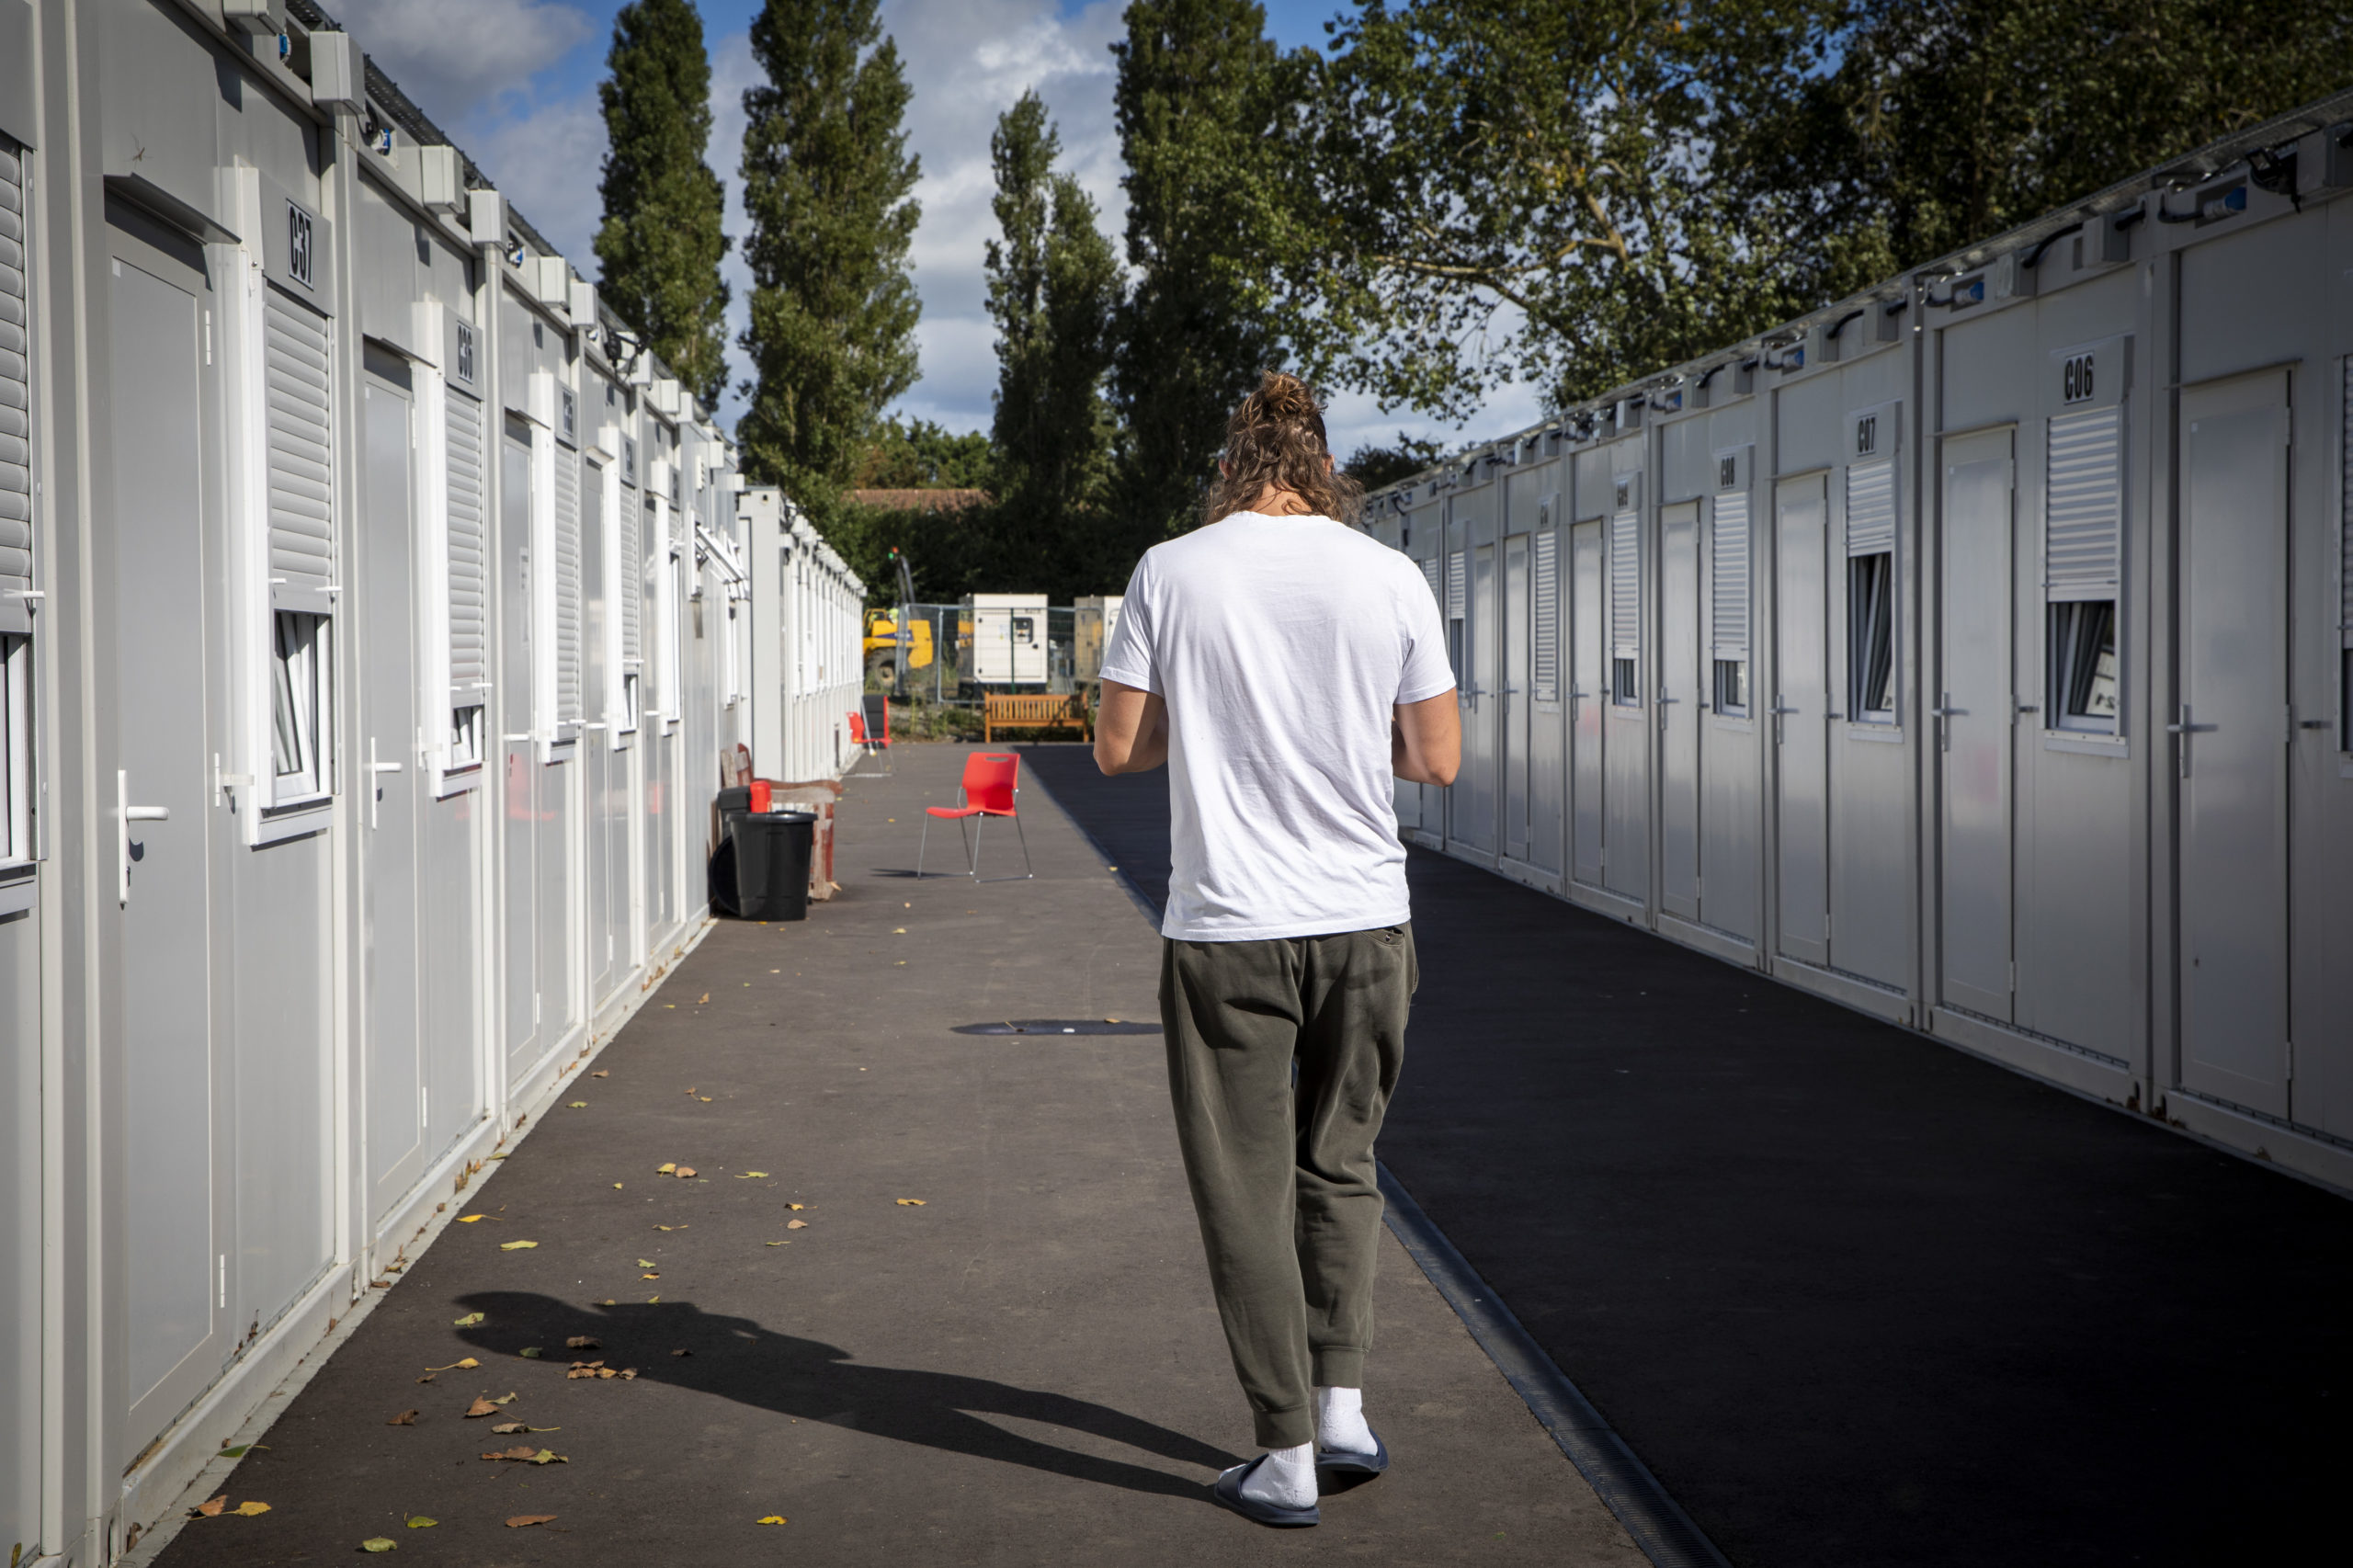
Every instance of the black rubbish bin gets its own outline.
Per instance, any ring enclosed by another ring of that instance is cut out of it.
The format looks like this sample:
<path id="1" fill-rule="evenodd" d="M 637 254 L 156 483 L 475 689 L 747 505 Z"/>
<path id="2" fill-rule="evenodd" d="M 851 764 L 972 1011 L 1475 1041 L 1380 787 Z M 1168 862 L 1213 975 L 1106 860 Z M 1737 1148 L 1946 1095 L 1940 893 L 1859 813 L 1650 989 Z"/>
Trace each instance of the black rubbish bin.
<path id="1" fill-rule="evenodd" d="M 732 819 L 731 845 L 735 890 L 734 911 L 745 919 L 800 920 L 807 917 L 809 882 L 816 815 L 808 812 L 785 811 L 745 814 Z M 714 862 L 714 893 L 719 875 Z"/>

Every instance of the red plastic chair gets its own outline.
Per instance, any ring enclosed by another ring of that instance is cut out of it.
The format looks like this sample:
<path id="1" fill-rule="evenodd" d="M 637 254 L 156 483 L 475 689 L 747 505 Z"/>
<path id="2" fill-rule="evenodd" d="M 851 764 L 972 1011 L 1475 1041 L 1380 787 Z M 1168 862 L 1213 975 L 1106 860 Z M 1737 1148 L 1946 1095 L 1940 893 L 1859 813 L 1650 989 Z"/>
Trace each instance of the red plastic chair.
<path id="1" fill-rule="evenodd" d="M 880 755 L 883 757 L 884 767 L 874 770 L 856 769 L 851 776 L 865 777 L 889 777 L 893 771 L 889 761 L 888 717 L 886 707 L 882 720 L 882 733 L 879 736 L 869 728 L 867 718 L 857 710 L 847 710 L 848 732 L 853 744 L 861 749 L 861 761 Z"/>
<path id="2" fill-rule="evenodd" d="M 956 807 L 927 807 L 923 840 L 920 844 L 916 876 L 921 879 L 930 818 L 958 820 L 961 836 L 966 835 L 965 821 L 975 819 L 967 840 L 968 873 L 978 882 L 979 839 L 985 819 L 992 816 L 1014 819 L 1022 844 L 1025 869 L 1022 879 L 1008 878 L 989 880 L 1023 880 L 1034 877 L 1017 807 L 1019 760 L 1017 755 L 980 752 L 969 755 Z"/>

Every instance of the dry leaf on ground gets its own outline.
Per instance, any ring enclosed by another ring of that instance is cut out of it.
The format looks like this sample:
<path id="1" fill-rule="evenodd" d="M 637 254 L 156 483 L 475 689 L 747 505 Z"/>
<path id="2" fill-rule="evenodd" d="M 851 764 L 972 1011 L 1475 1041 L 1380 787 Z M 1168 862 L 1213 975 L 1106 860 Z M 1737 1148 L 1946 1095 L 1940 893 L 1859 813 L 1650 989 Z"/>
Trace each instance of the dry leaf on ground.
<path id="1" fill-rule="evenodd" d="M 595 1070 L 589 1075 L 596 1078 L 605 1078 L 609 1076 L 608 1070 Z"/>
<path id="2" fill-rule="evenodd" d="M 397 1549 L 397 1543 L 390 1538 L 379 1537 L 366 1540 L 360 1543 L 360 1550 L 365 1552 L 377 1553 L 391 1551 Z"/>
<path id="3" fill-rule="evenodd" d="M 567 1108 L 587 1108 L 587 1102 L 582 1101 L 568 1102 Z"/>
<path id="4" fill-rule="evenodd" d="M 796 1211 L 801 1210 L 805 1209 L 807 1205 L 798 1202 L 793 1202 L 789 1204 L 790 1209 Z"/>
<path id="5" fill-rule="evenodd" d="M 676 1171 L 676 1176 L 680 1179 L 688 1179 L 695 1176 L 697 1173 L 694 1167 L 680 1165 Z"/>
<path id="6" fill-rule="evenodd" d="M 479 1325 L 485 1321 L 485 1314 L 481 1312 L 475 1312 L 454 1320 L 453 1326 L 465 1327 Z"/>
<path id="7" fill-rule="evenodd" d="M 502 1406 L 511 1403 L 519 1397 L 517 1392 L 510 1391 L 508 1393 L 490 1402 L 494 1404 Z"/>
<path id="8" fill-rule="evenodd" d="M 810 1222 L 798 1219 L 787 1221 L 787 1229 L 807 1228 Z"/>
<path id="9" fill-rule="evenodd" d="M 480 1364 L 476 1358 L 468 1356 L 448 1366 L 425 1369 L 427 1373 L 437 1373 L 442 1370 L 476 1368 Z"/>
<path id="10" fill-rule="evenodd" d="M 221 1515 L 227 1504 L 227 1494 L 223 1494 L 197 1506 L 191 1511 L 191 1517 L 215 1517 Z"/>
<path id="11" fill-rule="evenodd" d="M 706 991 L 698 1000 L 698 1005 L 707 1004 L 710 999 L 710 993 Z"/>
<path id="12" fill-rule="evenodd" d="M 654 1168 L 656 1174 L 675 1174 L 677 1168 L 675 1163 L 665 1163 Z"/>
<path id="13" fill-rule="evenodd" d="M 901 1198 L 894 1200 L 898 1206 L 925 1206 L 927 1201 L 921 1199 Z"/>
<path id="14" fill-rule="evenodd" d="M 768 1177 L 769 1173 L 755 1170 L 736 1174 L 735 1179 L 764 1179 Z"/>
<path id="15" fill-rule="evenodd" d="M 506 1422 L 494 1425 L 490 1430 L 495 1435 L 521 1435 L 559 1431 L 560 1426 L 536 1427 L 521 1422 Z"/>
<path id="16" fill-rule="evenodd" d="M 414 1426 L 418 1414 L 418 1410 L 411 1409 L 398 1414 L 388 1420 L 387 1425 L 397 1426 Z"/>
<path id="17" fill-rule="evenodd" d="M 770 1241 L 763 1244 L 767 1246 L 779 1246 L 790 1244 L 789 1241 Z"/>
<path id="18" fill-rule="evenodd" d="M 645 1271 L 640 1276 L 643 1279 L 658 1279 L 662 1276 L 656 1271 Z"/>
<path id="19" fill-rule="evenodd" d="M 552 1522 L 558 1517 L 553 1515 L 518 1515 L 507 1518 L 505 1522 L 506 1527 L 510 1528 L 541 1525 Z"/>
<path id="20" fill-rule="evenodd" d="M 517 1354 L 524 1358 L 541 1358 L 543 1352 L 542 1347 L 539 1346 L 523 1347 Z"/>
<path id="21" fill-rule="evenodd" d="M 234 1447 L 223 1447 L 215 1457 L 232 1459 L 241 1458 L 249 1451 L 268 1449 L 268 1445 L 255 1443 Z"/>
<path id="22" fill-rule="evenodd" d="M 255 1517 L 270 1511 L 272 1506 L 265 1502 L 250 1500 L 240 1505 L 233 1511 L 237 1515 L 244 1517 Z"/>
<path id="23" fill-rule="evenodd" d="M 670 1354 L 675 1358 L 684 1358 L 692 1355 L 690 1348 L 675 1348 Z"/>
<path id="24" fill-rule="evenodd" d="M 650 1268 L 655 1267 L 653 1260 L 639 1258 L 636 1265 L 642 1268 Z M 593 1345 L 577 1346 L 585 1348 L 589 1347 L 597 1347 Z"/>
<path id="25" fill-rule="evenodd" d="M 464 1414 L 466 1418 L 474 1418 L 497 1414 L 498 1406 L 486 1397 L 477 1396 Z"/>
<path id="26" fill-rule="evenodd" d="M 790 1522 L 786 1517 L 777 1515 L 770 1515 L 758 1519 L 756 1523 L 763 1526 L 771 1525 L 784 1525 Z"/>
<path id="27" fill-rule="evenodd" d="M 583 1335 L 571 1336 L 566 1339 L 566 1348 L 578 1349 L 601 1348 L 601 1341 L 594 1336 Z"/>
<path id="28" fill-rule="evenodd" d="M 501 1250 L 520 1250 L 536 1248 L 539 1244 L 536 1241 L 520 1239 L 498 1244 Z"/>
<path id="29" fill-rule="evenodd" d="M 494 1214 L 479 1213 L 460 1216 L 458 1222 L 471 1223 L 484 1220 L 499 1221 L 500 1217 Z"/>
<path id="30" fill-rule="evenodd" d="M 407 1528 L 414 1529 L 417 1528 L 431 1528 L 437 1525 L 438 1521 L 429 1517 L 420 1515 L 407 1517 L 404 1522 Z"/>

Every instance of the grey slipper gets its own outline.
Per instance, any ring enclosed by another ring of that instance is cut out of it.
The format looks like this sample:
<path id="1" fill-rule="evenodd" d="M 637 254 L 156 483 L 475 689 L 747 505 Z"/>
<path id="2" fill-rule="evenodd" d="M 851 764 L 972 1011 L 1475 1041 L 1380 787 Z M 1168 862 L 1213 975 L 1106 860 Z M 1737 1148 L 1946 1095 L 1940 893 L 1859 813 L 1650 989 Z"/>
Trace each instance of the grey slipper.
<path id="1" fill-rule="evenodd" d="M 1213 1502 L 1256 1523 L 1278 1528 L 1313 1527 L 1320 1523 L 1320 1508 L 1314 1505 L 1295 1508 L 1253 1499 L 1242 1494 L 1242 1485 L 1267 1456 L 1262 1454 L 1258 1459 L 1223 1471 L 1211 1486 Z"/>
<path id="2" fill-rule="evenodd" d="M 1374 1433 L 1375 1449 L 1369 1453 L 1317 1448 L 1315 1463 L 1318 1470 L 1347 1474 L 1378 1475 L 1385 1471 L 1389 1464 L 1389 1454 L 1382 1440 Z"/>

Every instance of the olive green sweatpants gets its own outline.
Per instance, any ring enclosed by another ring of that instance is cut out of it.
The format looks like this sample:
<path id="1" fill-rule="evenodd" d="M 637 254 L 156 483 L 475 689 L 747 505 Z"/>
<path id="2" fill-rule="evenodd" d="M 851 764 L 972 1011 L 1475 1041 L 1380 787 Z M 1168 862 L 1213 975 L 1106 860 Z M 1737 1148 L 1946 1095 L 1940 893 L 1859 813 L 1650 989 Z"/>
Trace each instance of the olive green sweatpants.
<path id="1" fill-rule="evenodd" d="M 1313 1438 L 1313 1387 L 1362 1387 L 1362 1364 L 1372 1341 L 1372 1292 L 1383 1206 L 1376 1177 L 1373 1145 L 1402 1065 L 1404 1027 L 1418 976 L 1410 926 L 1318 937 L 1217 943 L 1165 940 L 1161 1003 L 1176 1122 L 1218 1307 L 1236 1373 L 1254 1415 L 1256 1442 L 1267 1447 L 1293 1447 Z"/>

